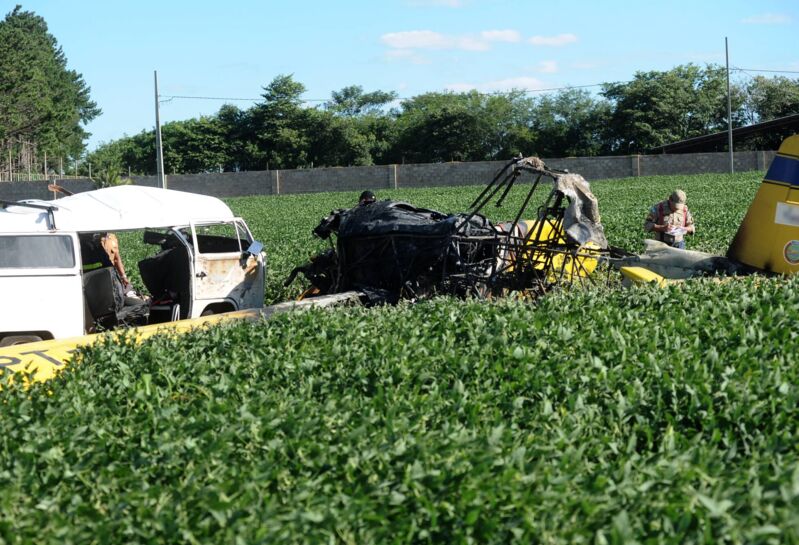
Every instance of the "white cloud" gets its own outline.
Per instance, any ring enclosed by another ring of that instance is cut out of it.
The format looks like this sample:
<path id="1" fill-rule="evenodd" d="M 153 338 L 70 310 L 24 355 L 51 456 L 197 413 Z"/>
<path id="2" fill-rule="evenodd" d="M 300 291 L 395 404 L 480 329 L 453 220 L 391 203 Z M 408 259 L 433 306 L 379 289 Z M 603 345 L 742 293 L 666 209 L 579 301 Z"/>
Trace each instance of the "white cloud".
<path id="1" fill-rule="evenodd" d="M 558 70 L 558 66 L 557 61 L 551 60 L 540 61 L 538 68 L 538 71 L 542 73 L 556 73 Z"/>
<path id="2" fill-rule="evenodd" d="M 466 36 L 464 37 L 456 37 L 454 40 L 454 48 L 471 51 L 484 51 L 490 49 L 490 45 L 486 41 L 471 37 Z"/>
<path id="3" fill-rule="evenodd" d="M 787 24 L 793 20 L 789 15 L 773 13 L 764 13 L 761 14 L 742 19 L 741 22 L 747 24 Z"/>
<path id="4" fill-rule="evenodd" d="M 483 51 L 490 48 L 489 42 L 470 36 L 455 36 L 447 35 L 427 30 L 421 30 L 419 31 L 409 31 L 383 34 L 380 39 L 383 43 L 394 49 L 457 49 L 471 51 Z"/>
<path id="5" fill-rule="evenodd" d="M 577 36 L 569 33 L 570 34 L 562 34 L 554 36 L 534 36 L 528 39 L 528 42 L 534 45 L 547 46 L 553 46 L 557 47 L 567 45 L 567 44 L 577 42 L 578 40 Z"/>
<path id="6" fill-rule="evenodd" d="M 461 35 L 445 34 L 429 30 L 418 30 L 395 32 L 383 34 L 380 38 L 381 42 L 390 48 L 385 57 L 389 60 L 407 59 L 417 64 L 429 63 L 427 59 L 412 55 L 409 51 L 428 50 L 451 50 L 474 51 L 488 51 L 494 43 L 517 43 L 523 40 L 519 31 L 508 29 L 495 29 L 483 31 L 477 34 L 465 34 Z"/>
<path id="7" fill-rule="evenodd" d="M 457 92 L 464 92 L 472 90 L 476 90 L 481 92 L 504 91 L 509 91 L 513 89 L 523 89 L 532 90 L 544 88 L 547 86 L 544 82 L 536 78 L 528 77 L 518 77 L 482 83 L 453 83 L 445 86 L 446 89 Z"/>
<path id="8" fill-rule="evenodd" d="M 519 32 L 515 30 L 507 30 L 493 30 L 483 31 L 479 34 L 483 40 L 491 42 L 498 42 L 517 43 L 521 41 L 521 36 Z"/>

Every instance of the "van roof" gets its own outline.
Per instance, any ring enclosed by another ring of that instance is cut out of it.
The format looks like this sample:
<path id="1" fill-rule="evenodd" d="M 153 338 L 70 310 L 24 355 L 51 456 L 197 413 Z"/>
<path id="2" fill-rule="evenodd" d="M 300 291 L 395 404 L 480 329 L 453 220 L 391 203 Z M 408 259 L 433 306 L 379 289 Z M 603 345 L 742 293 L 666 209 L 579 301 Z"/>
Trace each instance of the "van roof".
<path id="1" fill-rule="evenodd" d="M 218 198 L 179 191 L 132 185 L 125 185 L 80 193 L 53 201 L 27 200 L 21 202 L 32 204 L 58 207 L 53 212 L 56 231 L 83 232 L 116 231 L 136 229 L 184 226 L 193 221 L 211 220 L 216 221 L 232 220 L 234 216 L 229 207 Z M 11 205 L 0 209 L 0 233 L 13 232 L 47 232 L 52 231 L 47 210 Z"/>

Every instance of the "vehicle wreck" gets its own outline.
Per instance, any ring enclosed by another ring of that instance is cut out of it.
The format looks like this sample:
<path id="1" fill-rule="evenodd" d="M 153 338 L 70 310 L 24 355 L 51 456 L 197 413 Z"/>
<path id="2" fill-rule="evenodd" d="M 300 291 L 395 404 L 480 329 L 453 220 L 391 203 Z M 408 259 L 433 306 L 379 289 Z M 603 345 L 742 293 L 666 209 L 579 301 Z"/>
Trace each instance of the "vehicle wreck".
<path id="1" fill-rule="evenodd" d="M 236 310 L 262 307 L 264 295 L 265 257 L 262 244 L 255 241 L 244 220 L 235 216 L 226 204 L 216 198 L 169 190 L 135 186 L 120 186 L 71 195 L 55 201 L 0 202 L 0 291 L 3 295 L 3 307 L 14 311 L 0 314 L 0 347 L 44 340 L 78 336 L 119 327 L 153 324 Z M 150 295 L 144 299 L 125 296 L 117 276 L 98 241 L 108 232 L 141 231 L 144 243 L 153 246 L 152 254 L 138 261 L 139 273 Z"/>
<path id="2" fill-rule="evenodd" d="M 381 201 L 331 213 L 313 231 L 319 238 L 331 240 L 331 248 L 294 270 L 284 284 L 289 285 L 301 272 L 313 285 L 305 296 L 318 295 L 353 290 L 363 291 L 371 302 L 395 302 L 403 298 L 412 300 L 439 294 L 461 297 L 493 297 L 513 293 L 529 296 L 541 295 L 559 284 L 589 281 L 600 260 L 611 254 L 600 219 L 598 204 L 587 183 L 581 175 L 549 168 L 537 157 L 519 158 L 507 163 L 464 213 L 450 214 L 415 207 L 408 203 L 396 201 Z M 529 178 L 530 186 L 513 220 L 494 224 L 483 213 L 485 207 L 495 200 L 500 206 L 513 187 Z M 534 196 L 545 187 L 550 188 L 547 198 L 537 209 L 533 209 Z"/>

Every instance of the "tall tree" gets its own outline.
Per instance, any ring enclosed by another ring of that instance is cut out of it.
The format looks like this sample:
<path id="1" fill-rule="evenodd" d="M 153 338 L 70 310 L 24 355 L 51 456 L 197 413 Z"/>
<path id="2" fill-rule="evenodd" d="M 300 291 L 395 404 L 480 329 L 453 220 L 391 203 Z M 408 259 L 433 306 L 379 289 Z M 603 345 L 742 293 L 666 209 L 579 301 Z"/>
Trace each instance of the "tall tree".
<path id="1" fill-rule="evenodd" d="M 309 116 L 302 106 L 303 102 L 301 96 L 305 91 L 305 87 L 302 83 L 295 81 L 291 75 L 278 75 L 270 84 L 263 88 L 263 102 L 256 104 L 252 109 L 251 119 L 252 129 L 256 147 L 252 150 L 255 154 L 253 163 L 256 168 L 294 168 L 309 165 L 309 136 L 306 130 L 309 120 Z"/>
<path id="2" fill-rule="evenodd" d="M 397 135 L 392 155 L 394 161 L 430 162 L 445 161 L 471 161 L 505 159 L 520 152 L 533 153 L 535 136 L 530 129 L 530 110 L 533 102 L 518 90 L 491 96 L 472 91 L 463 93 L 427 93 L 402 102 L 402 111 L 397 115 Z"/>
<path id="3" fill-rule="evenodd" d="M 756 76 L 745 85 L 745 112 L 746 120 L 750 123 L 764 122 L 791 115 L 799 114 L 799 78 L 793 79 L 781 76 L 770 78 Z M 751 149 L 777 149 L 784 138 L 793 134 L 794 130 L 790 129 L 773 129 L 766 133 L 760 133 L 740 143 L 740 147 Z"/>
<path id="4" fill-rule="evenodd" d="M 781 76 L 770 78 L 756 75 L 745 87 L 747 120 L 752 123 L 761 122 L 799 113 L 799 78 L 793 79 Z"/>
<path id="5" fill-rule="evenodd" d="M 0 23 L 0 122 L 0 140 L 5 140 L 7 147 L 12 140 L 33 142 L 40 152 L 48 151 L 53 155 L 79 155 L 84 149 L 84 142 L 88 135 L 83 126 L 102 112 L 90 97 L 90 90 L 80 74 L 73 70 L 68 69 L 66 56 L 54 37 L 49 33 L 47 25 L 43 18 L 25 10 L 18 5 Z"/>
<path id="6" fill-rule="evenodd" d="M 339 115 L 350 116 L 371 115 L 380 114 L 385 106 L 397 99 L 397 92 L 392 92 L 376 91 L 365 93 L 360 85 L 352 85 L 343 88 L 339 91 L 332 91 L 332 101 L 325 103 L 325 108 Z"/>
<path id="7" fill-rule="evenodd" d="M 611 112 L 610 105 L 607 101 L 594 98 L 589 92 L 579 89 L 567 89 L 552 95 L 545 95 L 537 100 L 532 112 L 532 128 L 537 137 L 536 153 L 543 157 L 582 156 L 594 156 L 608 151 L 605 147 L 606 128 Z"/>
<path id="8" fill-rule="evenodd" d="M 608 124 L 609 151 L 620 153 L 639 153 L 658 146 L 724 129 L 726 125 L 726 82 L 725 71 L 720 67 L 710 65 L 704 68 L 689 64 L 676 67 L 668 71 L 637 72 L 631 82 L 603 85 L 602 95 L 612 102 L 613 111 Z M 733 125 L 743 124 L 741 107 L 744 99 L 737 88 L 733 98 Z"/>

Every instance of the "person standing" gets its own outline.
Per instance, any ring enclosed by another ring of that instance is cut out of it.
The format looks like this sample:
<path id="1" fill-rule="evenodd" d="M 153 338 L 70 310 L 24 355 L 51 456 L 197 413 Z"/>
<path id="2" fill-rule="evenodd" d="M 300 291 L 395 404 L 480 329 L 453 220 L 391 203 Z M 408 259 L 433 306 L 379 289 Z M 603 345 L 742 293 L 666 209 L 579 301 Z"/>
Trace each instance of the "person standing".
<path id="1" fill-rule="evenodd" d="M 685 249 L 685 234 L 695 234 L 695 227 L 693 217 L 686 204 L 687 198 L 684 191 L 676 189 L 667 200 L 659 202 L 650 208 L 644 224 L 644 229 L 648 232 L 653 232 L 656 239 L 676 248 Z"/>

